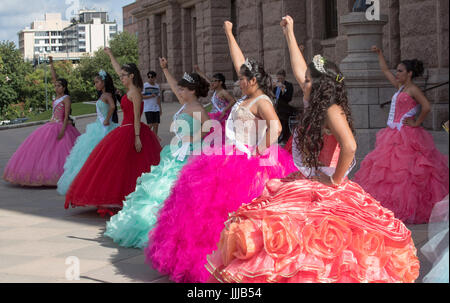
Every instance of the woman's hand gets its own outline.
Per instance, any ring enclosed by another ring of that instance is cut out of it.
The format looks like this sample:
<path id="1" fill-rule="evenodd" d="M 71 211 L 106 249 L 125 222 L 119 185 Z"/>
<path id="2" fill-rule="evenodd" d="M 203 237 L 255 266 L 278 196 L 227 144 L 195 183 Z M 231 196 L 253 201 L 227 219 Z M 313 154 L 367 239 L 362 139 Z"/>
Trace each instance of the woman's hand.
<path id="1" fill-rule="evenodd" d="M 294 28 L 294 21 L 292 17 L 288 15 L 284 16 L 286 17 L 283 17 L 280 23 L 280 24 L 283 29 L 283 33 L 285 34 L 289 32 L 293 32 Z"/>
<path id="2" fill-rule="evenodd" d="M 137 153 L 141 152 L 142 148 L 142 144 L 139 136 L 136 136 L 135 139 L 135 148 L 136 152 L 139 152 Z"/>
<path id="3" fill-rule="evenodd" d="M 412 118 L 405 118 L 403 121 L 403 125 L 413 127 L 417 127 L 419 126 L 416 121 Z"/>
<path id="4" fill-rule="evenodd" d="M 225 21 L 223 27 L 226 33 L 232 33 L 233 25 L 234 24 L 229 21 Z"/>
<path id="5" fill-rule="evenodd" d="M 104 52 L 108 55 L 112 55 L 112 52 L 110 48 L 109 47 L 105 47 L 104 50 Z"/>
<path id="6" fill-rule="evenodd" d="M 332 178 L 324 173 L 320 171 L 318 171 L 318 174 L 320 175 L 311 178 L 311 180 L 319 182 L 327 186 L 334 187 L 338 186 L 337 184 L 333 183 Z"/>
<path id="7" fill-rule="evenodd" d="M 103 123 L 104 126 L 109 126 L 110 124 L 109 120 L 107 120 L 105 119 Z"/>
<path id="8" fill-rule="evenodd" d="M 64 130 L 62 130 L 58 133 L 57 140 L 61 140 L 64 136 L 64 132 L 65 134 Z"/>
<path id="9" fill-rule="evenodd" d="M 166 58 L 162 57 L 163 58 L 159 58 L 160 66 L 163 69 L 167 69 L 168 65 L 168 62 Z"/>
<path id="10" fill-rule="evenodd" d="M 371 47 L 371 51 L 377 53 L 378 55 L 382 54 L 382 50 L 380 49 L 375 45 Z"/>

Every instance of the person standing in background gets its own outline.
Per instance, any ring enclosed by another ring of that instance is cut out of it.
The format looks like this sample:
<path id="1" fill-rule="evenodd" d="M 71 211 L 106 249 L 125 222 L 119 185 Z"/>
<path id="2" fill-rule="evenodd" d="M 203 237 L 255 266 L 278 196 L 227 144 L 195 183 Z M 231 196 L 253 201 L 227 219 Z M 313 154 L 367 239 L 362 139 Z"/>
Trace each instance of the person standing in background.
<path id="1" fill-rule="evenodd" d="M 162 114 L 162 110 L 160 94 L 160 86 L 156 82 L 156 78 L 157 74 L 153 71 L 147 72 L 148 82 L 145 82 L 143 91 L 144 111 L 147 123 L 153 132 L 157 135 L 160 122 L 160 117 Z"/>

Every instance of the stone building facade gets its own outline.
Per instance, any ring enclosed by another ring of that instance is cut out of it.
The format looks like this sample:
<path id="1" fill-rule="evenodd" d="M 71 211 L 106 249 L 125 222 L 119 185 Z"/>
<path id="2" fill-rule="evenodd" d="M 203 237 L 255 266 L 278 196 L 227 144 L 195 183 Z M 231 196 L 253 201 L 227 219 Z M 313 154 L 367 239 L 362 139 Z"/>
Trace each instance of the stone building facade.
<path id="1" fill-rule="evenodd" d="M 178 78 L 186 71 L 193 71 L 193 65 L 197 64 L 209 75 L 221 71 L 231 83 L 237 78 L 233 70 L 226 39 L 222 27 L 224 20 L 233 21 L 236 38 L 245 55 L 261 61 L 267 71 L 274 74 L 283 67 L 287 72 L 289 81 L 295 83 L 290 65 L 289 54 L 281 28 L 279 24 L 282 16 L 289 14 L 294 18 L 297 41 L 305 46 L 305 55 L 308 61 L 316 54 L 320 53 L 339 64 L 343 63 L 353 51 L 348 52 L 349 48 L 348 27 L 342 24 L 352 10 L 355 0 L 137 0 L 135 9 L 130 12 L 137 18 L 139 33 L 140 68 L 143 74 L 150 69 L 157 71 L 160 82 L 164 82 L 159 68 L 158 57 L 163 56 L 167 57 L 170 69 Z M 417 58 L 423 61 L 426 69 L 424 77 L 416 81 L 420 86 L 428 88 L 440 83 L 448 81 L 449 63 L 449 0 L 379 0 L 383 19 L 387 21 L 380 31 L 380 41 L 390 68 L 395 69 L 400 60 Z M 380 104 L 390 100 L 395 91 L 380 74 L 378 66 L 374 62 L 368 65 L 360 64 L 360 79 L 346 79 L 356 127 L 360 136 L 365 137 L 368 132 L 371 138 L 367 145 L 372 149 L 375 139 L 374 134 L 379 129 L 385 127 L 390 105 L 381 108 Z M 425 127 L 431 130 L 440 130 L 440 123 L 448 117 L 449 90 L 448 85 L 427 92 L 427 96 L 434 106 L 432 112 L 424 123 Z M 301 105 L 301 91 L 296 84 L 294 105 Z M 166 101 L 171 101 L 171 95 L 168 90 L 164 96 Z M 370 51 L 360 50 L 361 54 Z"/>
<path id="2" fill-rule="evenodd" d="M 138 27 L 137 18 L 132 15 L 131 12 L 137 8 L 138 8 L 138 2 L 134 2 L 122 7 L 123 23 L 123 31 L 125 31 L 131 34 L 132 35 L 138 36 L 139 31 Z"/>

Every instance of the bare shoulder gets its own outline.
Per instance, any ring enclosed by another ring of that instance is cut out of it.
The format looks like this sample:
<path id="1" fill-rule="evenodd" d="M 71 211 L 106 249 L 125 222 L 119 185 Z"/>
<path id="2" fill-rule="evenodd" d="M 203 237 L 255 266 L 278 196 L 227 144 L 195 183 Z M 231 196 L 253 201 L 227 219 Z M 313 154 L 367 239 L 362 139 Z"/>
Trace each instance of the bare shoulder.
<path id="1" fill-rule="evenodd" d="M 141 102 L 142 100 L 142 93 L 140 91 L 136 90 L 130 90 L 127 94 L 128 98 L 133 102 Z"/>
<path id="2" fill-rule="evenodd" d="M 336 104 L 332 104 L 327 110 L 327 114 L 329 117 L 333 116 L 344 115 L 345 117 L 345 113 L 343 109 L 340 105 Z"/>

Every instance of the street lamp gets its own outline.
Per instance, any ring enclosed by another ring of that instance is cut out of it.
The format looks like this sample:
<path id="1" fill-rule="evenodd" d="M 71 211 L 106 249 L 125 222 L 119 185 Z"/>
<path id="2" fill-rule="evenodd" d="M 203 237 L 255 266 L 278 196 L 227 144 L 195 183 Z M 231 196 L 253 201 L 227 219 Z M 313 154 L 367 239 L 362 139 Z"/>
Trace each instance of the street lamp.
<path id="1" fill-rule="evenodd" d="M 47 82 L 47 60 L 46 55 L 47 55 L 46 51 L 42 46 L 40 49 L 40 52 L 44 54 L 44 58 L 45 64 L 44 68 L 45 86 L 45 95 L 46 111 L 48 110 L 48 99 Z M 40 58 L 40 55 L 39 56 Z"/>

